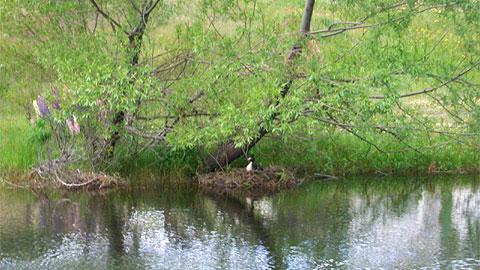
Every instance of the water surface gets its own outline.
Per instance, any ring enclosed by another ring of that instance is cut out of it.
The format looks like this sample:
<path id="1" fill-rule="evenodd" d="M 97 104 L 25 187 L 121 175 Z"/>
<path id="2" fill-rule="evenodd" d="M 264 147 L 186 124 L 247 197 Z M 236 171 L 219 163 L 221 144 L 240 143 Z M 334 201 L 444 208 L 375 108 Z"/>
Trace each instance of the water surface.
<path id="1" fill-rule="evenodd" d="M 50 192 L 45 195 L 36 195 L 27 191 L 0 189 L 0 269 L 332 269 L 480 269 L 480 182 L 478 177 L 456 177 L 447 178 L 355 179 L 308 184 L 272 197 L 256 200 L 251 208 L 245 202 L 203 195 L 192 188 L 161 190 L 150 189 L 146 190 L 118 191 L 103 195 Z"/>

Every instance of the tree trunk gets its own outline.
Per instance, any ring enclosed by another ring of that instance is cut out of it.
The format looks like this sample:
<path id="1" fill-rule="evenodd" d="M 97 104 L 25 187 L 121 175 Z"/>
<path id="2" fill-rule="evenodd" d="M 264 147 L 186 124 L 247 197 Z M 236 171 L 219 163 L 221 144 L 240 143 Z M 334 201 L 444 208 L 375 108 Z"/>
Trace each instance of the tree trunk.
<path id="1" fill-rule="evenodd" d="M 145 28 L 144 23 L 147 23 L 148 19 L 148 15 L 144 22 L 139 22 L 139 27 L 135 27 L 133 31 L 128 35 L 129 41 L 129 48 L 128 52 L 129 56 L 129 64 L 132 69 L 128 75 L 130 84 L 135 84 L 136 79 L 131 77 L 133 71 L 138 63 L 139 59 L 139 55 L 141 48 L 142 44 L 142 40 Z M 107 153 L 111 157 L 113 156 L 115 148 L 117 143 L 121 137 L 120 129 L 121 129 L 125 120 L 125 111 L 120 111 L 116 113 L 112 123 L 114 127 L 117 128 L 112 135 L 107 145 L 109 150 Z"/>
<path id="2" fill-rule="evenodd" d="M 255 146 L 269 131 L 263 128 L 261 128 L 256 138 L 246 146 L 242 147 L 235 147 L 234 141 L 229 141 L 224 143 L 215 150 L 214 153 L 208 156 L 205 161 L 205 162 L 211 172 L 219 168 L 223 168 L 244 154 L 245 151 Z M 310 26 L 315 0 L 306 0 L 300 30 L 301 38 L 296 45 L 292 48 L 288 59 L 289 65 L 292 65 L 295 58 L 299 56 L 302 52 L 302 46 L 305 41 L 306 36 L 310 30 Z M 281 98 L 285 97 L 290 89 L 293 82 L 292 74 L 288 80 L 288 82 L 281 91 Z M 278 114 L 273 114 L 270 120 L 274 119 Z M 278 105 L 281 100 L 277 100 L 274 102 Z"/>
<path id="3" fill-rule="evenodd" d="M 142 46 L 142 41 L 143 37 L 150 15 L 153 10 L 158 4 L 159 0 L 154 2 L 150 2 L 149 6 L 145 6 L 140 13 L 140 10 L 137 19 L 137 25 L 128 33 L 129 45 L 127 52 L 127 56 L 129 59 L 129 64 L 132 69 L 128 75 L 130 84 L 135 84 L 136 80 L 135 76 L 132 77 L 135 69 L 139 62 L 140 53 Z M 120 130 L 123 126 L 124 121 L 126 116 L 125 111 L 120 111 L 115 114 L 112 124 L 117 128 L 112 135 L 110 139 L 107 143 L 108 147 L 108 152 L 109 157 L 112 157 L 117 143 L 120 140 L 121 136 Z M 137 105 L 140 105 L 139 101 L 137 101 Z"/>

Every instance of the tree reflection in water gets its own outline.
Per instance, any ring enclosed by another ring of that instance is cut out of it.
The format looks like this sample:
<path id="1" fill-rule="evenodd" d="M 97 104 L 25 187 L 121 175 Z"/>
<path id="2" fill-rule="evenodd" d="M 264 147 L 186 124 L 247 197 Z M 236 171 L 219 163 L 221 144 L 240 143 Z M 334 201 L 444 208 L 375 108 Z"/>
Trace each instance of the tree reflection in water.
<path id="1" fill-rule="evenodd" d="M 326 268 L 405 268 L 480 267 L 480 192 L 477 178 L 457 178 L 455 179 L 361 179 L 309 184 L 276 196 L 255 201 L 252 208 L 240 201 L 203 195 L 194 189 L 186 189 L 180 192 L 158 191 L 120 191 L 99 195 L 50 192 L 36 196 L 25 191 L 0 190 L 0 269 L 78 269 L 303 269 Z"/>

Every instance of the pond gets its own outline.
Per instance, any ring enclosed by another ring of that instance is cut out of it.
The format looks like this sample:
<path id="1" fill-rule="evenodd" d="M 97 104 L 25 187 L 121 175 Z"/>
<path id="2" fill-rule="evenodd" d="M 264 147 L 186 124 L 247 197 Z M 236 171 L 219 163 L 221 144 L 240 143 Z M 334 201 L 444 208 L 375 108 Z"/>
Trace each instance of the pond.
<path id="1" fill-rule="evenodd" d="M 204 195 L 194 187 L 121 190 L 102 195 L 54 192 L 38 195 L 28 191 L 0 189 L 0 269 L 333 269 L 480 269 L 480 184 L 479 177 L 452 176 L 440 178 L 356 178 L 309 183 L 277 195 L 256 200 L 251 204 L 241 201 Z"/>

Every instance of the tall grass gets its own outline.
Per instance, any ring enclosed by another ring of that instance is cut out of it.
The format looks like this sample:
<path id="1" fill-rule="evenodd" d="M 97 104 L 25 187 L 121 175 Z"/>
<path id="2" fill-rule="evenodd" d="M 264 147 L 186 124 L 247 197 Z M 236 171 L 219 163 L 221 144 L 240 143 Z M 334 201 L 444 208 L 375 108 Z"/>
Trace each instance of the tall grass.
<path id="1" fill-rule="evenodd" d="M 320 139 L 299 138 L 298 136 L 292 135 L 287 139 L 276 137 L 269 137 L 264 140 L 252 151 L 258 161 L 265 165 L 274 164 L 280 165 L 303 172 L 310 173 L 314 172 L 332 174 L 369 174 L 373 173 L 386 174 L 421 174 L 445 172 L 470 172 L 477 171 L 480 167 L 480 153 L 472 148 L 461 144 L 453 143 L 447 144 L 441 137 L 437 136 L 427 143 L 422 136 L 412 138 L 413 141 L 408 141 L 413 145 L 440 145 L 433 148 L 419 148 L 420 153 L 413 150 L 389 153 L 382 153 L 370 145 L 349 134 L 340 133 L 331 137 Z M 375 142 L 383 149 L 405 149 L 405 147 L 394 141 L 380 139 Z"/>
<path id="2" fill-rule="evenodd" d="M 32 129 L 28 122 L 25 119 L 22 114 L 18 113 L 7 117 L 3 116 L 0 122 L 0 164 L 2 168 L 11 171 L 25 171 L 29 169 L 29 167 L 38 162 L 38 151 L 41 147 L 40 143 L 32 138 L 30 130 Z"/>

